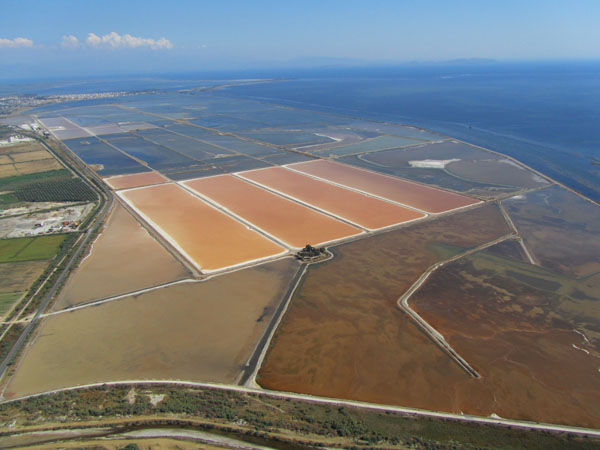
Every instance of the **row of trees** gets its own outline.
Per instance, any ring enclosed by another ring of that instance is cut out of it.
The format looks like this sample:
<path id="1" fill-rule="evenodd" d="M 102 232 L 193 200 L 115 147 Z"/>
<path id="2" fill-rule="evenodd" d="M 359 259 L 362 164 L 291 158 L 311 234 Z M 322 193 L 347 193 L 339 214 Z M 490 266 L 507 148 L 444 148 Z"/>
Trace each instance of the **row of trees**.
<path id="1" fill-rule="evenodd" d="M 61 180 L 40 182 L 32 183 L 14 192 L 15 197 L 20 201 L 33 202 L 51 202 L 74 201 L 93 201 L 97 200 L 97 195 L 87 184 L 80 179 L 74 178 Z"/>

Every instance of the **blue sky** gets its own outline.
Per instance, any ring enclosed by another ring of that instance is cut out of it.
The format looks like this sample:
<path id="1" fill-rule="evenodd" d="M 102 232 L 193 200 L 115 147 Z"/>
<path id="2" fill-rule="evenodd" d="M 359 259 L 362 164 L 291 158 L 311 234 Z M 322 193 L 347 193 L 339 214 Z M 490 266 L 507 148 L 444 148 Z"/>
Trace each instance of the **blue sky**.
<path id="1" fill-rule="evenodd" d="M 0 0 L 2 15 L 0 30 L 0 69 L 9 74 L 28 76 L 40 70 L 63 73 L 204 70 L 276 64 L 299 64 L 313 58 L 347 58 L 376 62 L 435 61 L 459 58 L 531 59 L 600 59 L 600 53 L 600 2 L 596 0 L 497 1 L 479 0 L 426 0 L 422 1 L 382 0 L 356 0 L 201 1 L 101 0 L 39 0 L 35 2 Z"/>

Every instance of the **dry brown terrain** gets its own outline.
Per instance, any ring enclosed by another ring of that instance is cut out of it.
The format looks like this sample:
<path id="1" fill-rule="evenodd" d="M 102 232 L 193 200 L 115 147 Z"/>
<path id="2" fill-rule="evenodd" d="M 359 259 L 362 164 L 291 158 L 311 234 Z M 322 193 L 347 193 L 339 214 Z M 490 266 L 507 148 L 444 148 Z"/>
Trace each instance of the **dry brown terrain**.
<path id="1" fill-rule="evenodd" d="M 48 265 L 48 261 L 28 261 L 24 262 L 4 263 L 0 263 L 0 293 L 14 292 L 27 290 L 30 286 L 42 273 Z"/>
<path id="2" fill-rule="evenodd" d="M 157 172 L 147 172 L 143 173 L 126 175 L 118 175 L 105 178 L 104 181 L 111 187 L 116 190 L 132 188 L 168 182 L 170 180 Z"/>
<path id="3" fill-rule="evenodd" d="M 63 167 L 42 145 L 37 142 L 29 142 L 19 144 L 0 147 L 0 177 L 5 177 L 23 175 L 53 170 L 62 169 Z"/>
<path id="4" fill-rule="evenodd" d="M 24 152 L 30 152 L 44 150 L 44 147 L 36 141 L 31 141 L 25 142 L 15 144 L 7 145 L 0 146 L 0 154 L 4 155 L 9 154 L 14 154 Z"/>
<path id="5" fill-rule="evenodd" d="M 285 249 L 222 212 L 175 184 L 164 184 L 126 191 L 119 193 L 132 207 L 159 228 L 156 230 L 174 245 L 192 262 L 205 272 L 209 272 L 285 253 Z"/>
<path id="6" fill-rule="evenodd" d="M 310 268 L 279 329 L 259 374 L 258 382 L 266 388 L 342 398 L 459 412 L 460 406 L 450 386 L 469 385 L 473 380 L 456 365 L 398 308 L 396 301 L 427 267 L 460 251 L 492 240 L 511 231 L 495 205 L 487 205 L 433 221 L 422 223 L 333 248 L 336 258 Z"/>
<path id="7" fill-rule="evenodd" d="M 286 258 L 278 261 L 216 277 L 204 282 L 185 283 L 155 290 L 148 293 L 49 317 L 41 324 L 34 340 L 25 352 L 6 388 L 5 396 L 12 397 L 64 387 L 113 380 L 150 379 L 166 379 L 234 383 L 272 317 L 299 265 L 294 259 Z"/>
<path id="8" fill-rule="evenodd" d="M 498 256 L 496 252 L 484 251 L 447 265 L 436 272 L 411 300 L 412 307 L 444 336 L 449 343 L 482 375 L 482 379 L 462 385 L 447 385 L 461 410 L 484 415 L 495 413 L 503 417 L 598 428 L 600 424 L 600 378 L 598 373 L 600 350 L 597 337 L 600 324 L 600 310 L 597 305 L 600 298 L 600 276 L 580 282 L 514 259 Z"/>
<path id="9" fill-rule="evenodd" d="M 25 162 L 6 164 L 0 165 L 0 178 L 5 177 L 30 174 L 33 173 L 45 172 L 45 171 L 62 169 L 64 167 L 59 162 L 54 159 L 44 159 L 42 160 L 37 160 Z"/>
<path id="10" fill-rule="evenodd" d="M 424 214 L 381 200 L 300 174 L 281 167 L 275 167 L 239 173 L 242 177 L 268 187 L 296 199 L 326 211 L 369 229 L 373 230 L 424 217 Z"/>
<path id="11" fill-rule="evenodd" d="M 188 277 L 190 273 L 135 220 L 127 210 L 116 201 L 115 206 L 102 233 L 94 243 L 90 254 L 83 261 L 70 277 L 54 306 L 54 310 L 58 310 L 94 299 L 130 292 Z"/>
<path id="12" fill-rule="evenodd" d="M 270 234 L 283 241 L 292 247 L 299 248 L 303 247 L 307 244 L 319 245 L 353 235 L 359 234 L 361 230 L 352 226 L 251 184 L 231 175 L 224 175 L 187 181 L 183 184 L 195 191 L 215 201 L 230 211 Z"/>
<path id="13" fill-rule="evenodd" d="M 26 152 L 12 153 L 11 152 L 10 157 L 15 163 L 23 162 L 39 160 L 48 159 L 55 159 L 45 148 L 40 150 L 34 150 Z"/>
<path id="14" fill-rule="evenodd" d="M 292 165 L 293 169 L 378 196 L 431 213 L 438 213 L 474 204 L 480 201 L 465 196 L 418 184 L 409 181 L 375 173 L 347 165 L 325 160 L 316 160 Z"/>

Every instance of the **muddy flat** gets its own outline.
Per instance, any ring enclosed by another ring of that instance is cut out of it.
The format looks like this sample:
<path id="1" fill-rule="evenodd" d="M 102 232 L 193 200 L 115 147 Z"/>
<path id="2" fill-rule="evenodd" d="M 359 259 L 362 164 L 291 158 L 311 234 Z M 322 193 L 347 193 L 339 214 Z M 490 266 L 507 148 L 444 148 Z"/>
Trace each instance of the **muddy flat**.
<path id="1" fill-rule="evenodd" d="M 535 260 L 545 267 L 559 273 L 568 274 L 578 278 L 600 273 L 600 208 L 593 204 L 558 186 L 548 188 L 503 200 L 503 204 L 522 236 L 525 244 Z"/>
<path id="2" fill-rule="evenodd" d="M 203 272 L 209 272 L 271 257 L 285 253 L 284 248 L 222 212 L 175 184 L 164 184 L 120 192 L 120 196 L 139 213 L 166 239 Z"/>
<path id="3" fill-rule="evenodd" d="M 280 326 L 260 372 L 258 382 L 266 388 L 325 396 L 449 411 L 461 412 L 450 387 L 470 383 L 471 378 L 456 365 L 434 344 L 396 304 L 398 299 L 428 266 L 468 249 L 511 232 L 495 205 L 488 205 L 430 222 L 416 223 L 411 226 L 332 248 L 335 259 L 310 267 Z"/>
<path id="4" fill-rule="evenodd" d="M 106 178 L 104 180 L 109 186 L 116 190 L 133 188 L 138 187 L 152 185 L 167 182 L 170 180 L 158 172 L 146 172 L 144 173 L 122 175 L 118 175 Z"/>
<path id="5" fill-rule="evenodd" d="M 328 183 L 279 167 L 263 169 L 238 173 L 240 177 L 253 181 L 295 199 L 335 215 L 371 230 L 378 229 L 413 220 L 424 217 L 422 213 Z"/>
<path id="6" fill-rule="evenodd" d="M 185 181 L 184 185 L 218 203 L 230 211 L 270 234 L 283 241 L 291 247 L 300 248 L 308 244 L 318 246 L 336 240 L 361 233 L 361 230 L 338 220 L 263 189 L 231 175 L 223 175 L 214 177 Z"/>
<path id="7" fill-rule="evenodd" d="M 151 236 L 119 202 L 115 202 L 115 206 L 101 234 L 93 244 L 91 252 L 71 275 L 56 302 L 53 310 L 59 310 L 69 306 L 97 299 L 125 293 L 189 277 L 189 272 L 160 244 Z"/>
<path id="8" fill-rule="evenodd" d="M 600 424 L 600 378 L 598 373 L 600 325 L 600 275 L 583 280 L 575 280 L 509 257 L 499 256 L 497 252 L 487 250 L 449 264 L 438 270 L 416 294 L 410 303 L 417 312 L 441 333 L 452 346 L 482 375 L 482 379 L 462 386 L 448 386 L 461 410 L 483 415 L 497 414 L 502 417 L 598 428 Z"/>
<path id="9" fill-rule="evenodd" d="M 301 172 L 321 178 L 355 189 L 431 213 L 438 213 L 478 203 L 478 200 L 458 194 L 422 185 L 392 177 L 371 172 L 343 164 L 324 160 L 316 160 L 292 165 L 290 167 Z"/>
<path id="10" fill-rule="evenodd" d="M 272 317 L 299 265 L 292 257 L 216 277 L 204 282 L 192 282 L 155 290 L 141 295 L 57 315 L 46 318 L 24 355 L 8 385 L 5 395 L 12 397 L 64 387 L 111 380 L 162 379 L 234 383 Z"/>

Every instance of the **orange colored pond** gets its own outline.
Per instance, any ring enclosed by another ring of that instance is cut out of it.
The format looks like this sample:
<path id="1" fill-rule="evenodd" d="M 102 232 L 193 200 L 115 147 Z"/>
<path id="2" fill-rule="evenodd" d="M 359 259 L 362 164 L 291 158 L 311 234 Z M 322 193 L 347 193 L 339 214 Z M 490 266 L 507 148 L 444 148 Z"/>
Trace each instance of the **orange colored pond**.
<path id="1" fill-rule="evenodd" d="M 221 175 L 213 177 L 203 178 L 183 182 L 184 185 L 216 202 L 232 212 L 292 247 L 299 248 L 307 244 L 318 245 L 361 233 L 359 229 L 321 213 L 280 196 L 231 175 Z"/>
<path id="2" fill-rule="evenodd" d="M 378 199 L 303 175 L 281 167 L 274 167 L 239 173 L 239 176 L 258 183 L 276 191 L 350 221 L 371 230 L 382 228 L 393 225 L 424 217 L 424 214 Z"/>
<path id="3" fill-rule="evenodd" d="M 119 192 L 120 196 L 149 222 L 157 231 L 201 270 L 205 272 L 209 272 L 257 260 L 265 259 L 285 252 L 285 249 L 191 194 L 176 184 L 163 184 L 149 187 Z"/>
<path id="4" fill-rule="evenodd" d="M 439 213 L 478 203 L 478 200 L 454 193 L 379 174 L 347 165 L 325 160 L 317 160 L 290 165 L 292 169 L 315 176 L 352 188 L 431 213 Z"/>
<path id="5" fill-rule="evenodd" d="M 171 181 L 158 172 L 147 172 L 143 173 L 124 175 L 118 175 L 105 178 L 104 181 L 111 187 L 116 190 L 132 188 L 162 183 Z"/>

